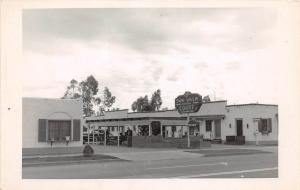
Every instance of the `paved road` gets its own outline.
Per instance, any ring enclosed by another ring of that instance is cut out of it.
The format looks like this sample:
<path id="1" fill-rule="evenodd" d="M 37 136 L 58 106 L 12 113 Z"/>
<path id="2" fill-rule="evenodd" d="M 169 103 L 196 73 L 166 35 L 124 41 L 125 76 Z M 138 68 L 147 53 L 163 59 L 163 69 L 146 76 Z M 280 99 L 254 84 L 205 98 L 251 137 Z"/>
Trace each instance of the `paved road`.
<path id="1" fill-rule="evenodd" d="M 139 160 L 141 159 L 125 162 L 86 163 L 80 164 L 52 166 L 23 167 L 23 179 L 31 178 L 38 179 L 38 178 L 55 179 L 107 179 L 124 178 L 128 179 L 133 178 L 230 178 L 243 177 L 247 178 L 258 177 L 266 178 L 278 176 L 278 163 L 277 152 L 261 154 L 222 156 L 203 157 L 201 154 L 189 153 L 185 154 L 193 154 L 193 156 L 171 158 L 160 160 L 151 159 Z"/>

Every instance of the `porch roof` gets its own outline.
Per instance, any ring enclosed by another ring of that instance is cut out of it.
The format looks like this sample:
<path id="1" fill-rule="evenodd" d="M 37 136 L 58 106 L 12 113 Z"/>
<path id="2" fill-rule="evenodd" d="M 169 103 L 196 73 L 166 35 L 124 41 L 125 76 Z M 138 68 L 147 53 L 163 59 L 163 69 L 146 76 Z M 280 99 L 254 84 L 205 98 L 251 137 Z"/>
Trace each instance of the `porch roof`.
<path id="1" fill-rule="evenodd" d="M 99 116 L 87 117 L 86 120 L 88 122 L 104 121 L 135 120 L 163 119 L 186 120 L 187 116 L 186 114 L 183 115 L 179 114 L 177 110 L 167 110 L 163 111 L 147 112 L 128 112 L 128 108 L 124 110 L 110 111 L 104 113 L 106 114 Z M 225 109 L 226 101 L 217 101 L 213 102 L 203 103 L 203 104 L 198 112 L 189 114 L 191 117 L 202 118 L 215 118 L 216 116 L 219 118 L 224 118 L 225 116 Z"/>

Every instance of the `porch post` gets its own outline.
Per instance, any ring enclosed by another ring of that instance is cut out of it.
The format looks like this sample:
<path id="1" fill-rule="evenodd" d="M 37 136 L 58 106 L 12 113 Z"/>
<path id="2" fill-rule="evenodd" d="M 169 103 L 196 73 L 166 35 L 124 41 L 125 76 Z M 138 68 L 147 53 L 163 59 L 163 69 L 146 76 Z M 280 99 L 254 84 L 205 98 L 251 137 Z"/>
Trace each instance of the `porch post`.
<path id="1" fill-rule="evenodd" d="M 93 139 L 93 143 L 92 144 L 96 143 L 95 142 L 94 139 L 95 133 L 94 135 L 95 130 L 95 126 L 92 126 L 93 132 L 92 131 Z"/>
<path id="2" fill-rule="evenodd" d="M 117 140 L 118 142 L 117 143 L 119 148 L 119 139 L 120 139 L 119 135 L 120 129 L 119 131 L 120 127 L 118 124 L 117 129 Z"/>
<path id="3" fill-rule="evenodd" d="M 88 124 L 87 134 L 88 138 L 88 143 L 89 145 L 89 140 L 90 128 L 90 124 Z"/>
<path id="4" fill-rule="evenodd" d="M 151 136 L 151 125 L 148 125 L 149 131 L 149 135 L 147 136 Z"/>
<path id="5" fill-rule="evenodd" d="M 212 141 L 215 137 L 215 120 L 212 120 L 212 124 L 211 133 L 211 139 Z"/>
<path id="6" fill-rule="evenodd" d="M 106 146 L 106 126 L 104 129 L 104 146 Z"/>
<path id="7" fill-rule="evenodd" d="M 190 148 L 190 136 L 189 132 L 190 134 L 189 123 L 190 119 L 189 114 L 188 112 L 187 117 L 187 134 L 188 132 L 187 136 L 187 140 L 188 142 L 187 143 L 187 147 Z"/>

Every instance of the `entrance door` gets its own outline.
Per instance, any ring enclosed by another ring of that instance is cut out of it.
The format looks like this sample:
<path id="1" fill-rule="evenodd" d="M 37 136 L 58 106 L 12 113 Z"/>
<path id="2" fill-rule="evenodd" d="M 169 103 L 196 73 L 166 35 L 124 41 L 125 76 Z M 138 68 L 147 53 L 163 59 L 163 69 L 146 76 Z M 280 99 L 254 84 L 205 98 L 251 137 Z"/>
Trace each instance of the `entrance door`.
<path id="1" fill-rule="evenodd" d="M 166 126 L 162 126 L 162 135 L 164 139 L 166 136 Z"/>
<path id="2" fill-rule="evenodd" d="M 220 137 L 221 139 L 221 120 L 216 120 L 214 121 L 215 125 L 215 138 L 219 139 Z"/>
<path id="3" fill-rule="evenodd" d="M 237 136 L 243 136 L 243 123 L 242 119 L 237 119 L 236 122 L 236 130 Z"/>
<path id="4" fill-rule="evenodd" d="M 161 133 L 161 122 L 159 121 L 152 121 L 151 124 L 151 128 L 152 130 L 151 134 L 155 136 L 162 134 Z"/>

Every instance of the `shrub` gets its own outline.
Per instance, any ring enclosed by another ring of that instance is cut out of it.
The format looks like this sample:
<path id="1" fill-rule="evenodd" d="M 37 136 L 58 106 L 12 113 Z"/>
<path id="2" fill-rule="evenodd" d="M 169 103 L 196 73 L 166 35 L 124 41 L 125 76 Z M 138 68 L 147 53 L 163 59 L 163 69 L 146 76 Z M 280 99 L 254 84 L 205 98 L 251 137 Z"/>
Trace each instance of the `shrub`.
<path id="1" fill-rule="evenodd" d="M 92 147 L 89 145 L 85 145 L 84 149 L 83 150 L 83 156 L 87 157 L 90 156 L 94 155 L 94 151 Z"/>

